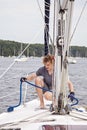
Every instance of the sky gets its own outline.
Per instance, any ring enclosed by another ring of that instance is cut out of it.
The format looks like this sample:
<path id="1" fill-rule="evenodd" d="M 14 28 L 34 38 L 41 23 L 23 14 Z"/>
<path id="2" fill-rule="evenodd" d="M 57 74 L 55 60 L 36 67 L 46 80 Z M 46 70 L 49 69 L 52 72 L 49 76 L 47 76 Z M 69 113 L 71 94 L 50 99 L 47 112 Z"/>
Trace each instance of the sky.
<path id="1" fill-rule="evenodd" d="M 27 43 L 43 43 L 44 39 L 43 40 L 44 25 L 44 21 L 38 6 L 37 1 L 38 0 L 0 0 L 0 39 L 6 40 L 10 40 L 15 41 Z M 86 6 L 81 18 L 78 25 L 72 40 L 71 43 L 71 45 L 86 46 L 87 46 L 87 6 Z M 72 33 L 75 26 L 80 14 L 83 7 L 86 1 L 87 0 L 75 0 L 73 15 L 72 26 Z M 44 10 L 43 6 L 44 8 L 43 0 L 39 0 L 42 11 Z M 53 6 L 52 3 L 51 6 Z M 51 16 L 52 18 L 52 15 Z"/>

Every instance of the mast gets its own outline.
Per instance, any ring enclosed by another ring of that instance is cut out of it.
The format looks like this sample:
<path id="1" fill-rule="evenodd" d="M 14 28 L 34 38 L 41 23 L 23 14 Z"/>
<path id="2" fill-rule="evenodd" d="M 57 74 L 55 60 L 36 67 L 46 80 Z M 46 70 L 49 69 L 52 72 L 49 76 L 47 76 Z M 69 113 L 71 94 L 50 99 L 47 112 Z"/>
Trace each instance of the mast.
<path id="1" fill-rule="evenodd" d="M 44 1 L 45 3 L 45 15 L 44 20 L 45 24 L 44 33 L 44 47 L 45 51 L 44 49 L 45 54 L 43 55 L 47 55 L 49 52 L 49 23 L 50 9 L 50 0 L 46 0 Z"/>
<path id="2" fill-rule="evenodd" d="M 70 33 L 71 27 L 72 15 L 74 0 L 65 0 L 61 3 L 60 4 L 60 0 L 55 0 L 55 34 L 56 32 L 55 39 L 55 62 L 54 66 L 53 83 L 53 108 L 55 112 L 55 113 L 64 114 L 68 113 L 69 111 L 67 97 L 68 80 L 68 64 L 67 62 L 68 52 L 70 41 Z"/>

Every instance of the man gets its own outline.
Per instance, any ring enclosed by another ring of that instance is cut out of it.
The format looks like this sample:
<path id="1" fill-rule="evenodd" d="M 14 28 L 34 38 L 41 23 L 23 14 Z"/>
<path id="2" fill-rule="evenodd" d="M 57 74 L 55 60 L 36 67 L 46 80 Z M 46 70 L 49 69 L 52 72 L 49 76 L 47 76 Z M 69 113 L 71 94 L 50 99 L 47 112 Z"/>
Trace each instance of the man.
<path id="1" fill-rule="evenodd" d="M 37 72 L 30 75 L 25 78 L 22 78 L 22 81 L 28 80 L 31 81 L 35 79 L 35 83 L 36 85 L 41 87 L 44 88 L 43 90 L 39 88 L 36 88 L 36 90 L 38 94 L 38 96 L 40 100 L 40 108 L 44 108 L 44 101 L 43 97 L 44 95 L 45 99 L 53 101 L 52 100 L 52 92 L 46 90 L 52 90 L 52 81 L 53 67 L 54 57 L 51 55 L 46 55 L 45 57 L 44 55 L 43 62 L 44 66 L 38 69 Z M 72 94 L 74 94 L 73 83 L 72 85 L 71 81 L 68 81 L 68 83 L 69 89 Z"/>

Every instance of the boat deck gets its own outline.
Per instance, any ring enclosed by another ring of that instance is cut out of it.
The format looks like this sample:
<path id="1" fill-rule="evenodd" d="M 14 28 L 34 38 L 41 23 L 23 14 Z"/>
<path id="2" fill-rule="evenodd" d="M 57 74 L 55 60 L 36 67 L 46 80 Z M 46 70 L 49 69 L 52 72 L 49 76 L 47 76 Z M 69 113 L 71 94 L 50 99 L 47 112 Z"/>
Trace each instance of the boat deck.
<path id="1" fill-rule="evenodd" d="M 62 130 L 66 130 L 67 127 L 69 127 L 69 130 L 77 130 L 77 128 L 81 127 L 85 129 L 78 129 L 81 130 L 87 130 L 87 112 L 79 112 L 75 110 L 71 111 L 69 115 L 59 115 L 53 114 L 53 113 L 49 111 L 49 106 L 50 108 L 51 101 L 45 101 L 45 104 L 46 108 L 44 109 L 40 109 L 39 106 L 39 100 L 37 99 L 34 100 L 29 102 L 24 105 L 22 105 L 17 108 L 15 108 L 13 112 L 6 112 L 1 114 L 0 117 L 0 130 L 4 129 L 5 130 L 10 130 L 8 129 L 15 130 L 29 130 L 33 129 L 38 130 L 54 130 L 54 128 L 58 130 L 59 130 L 59 128 L 63 126 L 63 129 Z"/>

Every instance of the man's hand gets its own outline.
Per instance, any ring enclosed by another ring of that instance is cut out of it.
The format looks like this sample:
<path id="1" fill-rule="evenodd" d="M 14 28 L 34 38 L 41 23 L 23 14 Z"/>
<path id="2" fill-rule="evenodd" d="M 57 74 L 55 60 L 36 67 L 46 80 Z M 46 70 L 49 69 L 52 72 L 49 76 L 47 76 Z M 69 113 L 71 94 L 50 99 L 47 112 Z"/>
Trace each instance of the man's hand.
<path id="1" fill-rule="evenodd" d="M 73 98 L 75 94 L 74 92 L 70 92 L 70 95 L 69 93 L 68 98 L 70 98 L 71 102 L 72 102 L 74 98 Z"/>
<path id="2" fill-rule="evenodd" d="M 21 77 L 20 81 L 23 82 L 27 80 L 27 78 L 25 77 Z"/>

